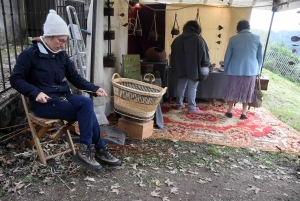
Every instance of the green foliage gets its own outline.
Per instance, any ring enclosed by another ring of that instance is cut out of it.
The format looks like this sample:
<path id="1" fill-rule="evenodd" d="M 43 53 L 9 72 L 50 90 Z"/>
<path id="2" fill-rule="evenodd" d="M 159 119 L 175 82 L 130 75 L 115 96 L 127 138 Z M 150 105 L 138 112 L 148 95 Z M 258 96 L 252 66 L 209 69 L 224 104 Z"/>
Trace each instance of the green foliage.
<path id="1" fill-rule="evenodd" d="M 285 56 L 289 57 L 294 60 L 298 63 L 300 62 L 300 57 L 295 55 L 296 54 L 293 54 L 291 50 L 289 48 L 284 42 L 280 41 L 272 41 L 269 45 L 268 49 L 271 50 L 275 51 Z"/>
<path id="2" fill-rule="evenodd" d="M 268 90 L 263 92 L 264 96 L 263 101 L 263 107 L 268 110 L 281 121 L 299 131 L 300 131 L 300 126 L 299 122 L 300 110 L 299 106 L 300 98 L 300 82 L 292 82 L 281 75 L 276 74 L 268 70 L 263 69 L 262 74 L 264 76 L 268 76 L 269 78 Z"/>
<path id="3" fill-rule="evenodd" d="M 263 67 L 267 69 L 271 69 L 273 65 L 273 61 L 272 60 L 268 60 L 264 62 Z"/>
<path id="4" fill-rule="evenodd" d="M 114 3 L 114 1 L 109 1 L 109 4 L 108 1 L 106 1 L 105 4 L 106 7 L 110 6 L 108 7 L 113 7 Z"/>
<path id="5" fill-rule="evenodd" d="M 105 30 L 107 31 L 111 31 L 115 28 L 119 28 L 117 26 L 113 26 L 107 27 L 109 26 L 105 24 L 104 27 Z"/>
<path id="6" fill-rule="evenodd" d="M 110 60 L 115 60 L 116 58 L 116 54 L 115 56 L 114 52 L 110 52 L 112 53 L 107 53 L 104 57 L 105 59 Z"/>
<path id="7" fill-rule="evenodd" d="M 24 180 L 25 183 L 36 183 L 38 180 L 38 178 L 29 176 L 30 177 L 26 177 Z"/>

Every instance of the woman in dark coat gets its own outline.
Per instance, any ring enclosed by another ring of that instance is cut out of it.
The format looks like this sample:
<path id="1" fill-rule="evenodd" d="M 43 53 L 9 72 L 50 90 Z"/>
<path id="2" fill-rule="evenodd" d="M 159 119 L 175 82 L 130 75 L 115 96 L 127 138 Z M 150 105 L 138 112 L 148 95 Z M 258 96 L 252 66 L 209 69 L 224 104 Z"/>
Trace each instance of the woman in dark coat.
<path id="1" fill-rule="evenodd" d="M 186 87 L 187 89 L 188 109 L 188 113 L 193 114 L 202 114 L 203 112 L 197 107 L 195 102 L 197 89 L 199 82 L 203 77 L 208 76 L 209 72 L 209 68 L 210 60 L 208 52 L 208 48 L 203 38 L 199 35 L 201 32 L 201 28 L 198 22 L 194 20 L 191 20 L 186 23 L 183 28 L 183 33 L 176 38 L 173 42 L 171 46 L 171 66 L 173 74 L 178 78 L 176 102 L 177 109 L 182 109 L 186 107 L 183 103 L 183 99 L 185 94 Z"/>
<path id="2" fill-rule="evenodd" d="M 33 44 L 23 51 L 18 57 L 10 79 L 11 86 L 20 93 L 29 98 L 32 111 L 38 116 L 43 118 L 62 119 L 68 121 L 78 121 L 80 132 L 80 147 L 75 156 L 75 161 L 91 170 L 99 170 L 102 168 L 99 162 L 112 166 L 120 165 L 121 161 L 113 156 L 109 151 L 107 144 L 100 138 L 100 127 L 94 111 L 93 103 L 91 99 L 82 95 L 72 94 L 66 80 L 79 89 L 91 91 L 95 92 L 97 96 L 107 96 L 105 90 L 87 81 L 79 75 L 73 66 L 65 50 L 63 50 L 69 35 L 69 30 L 65 22 L 54 10 L 50 10 L 44 25 L 44 35 L 40 37 L 38 41 L 33 41 Z M 96 154 L 94 153 L 96 148 Z"/>

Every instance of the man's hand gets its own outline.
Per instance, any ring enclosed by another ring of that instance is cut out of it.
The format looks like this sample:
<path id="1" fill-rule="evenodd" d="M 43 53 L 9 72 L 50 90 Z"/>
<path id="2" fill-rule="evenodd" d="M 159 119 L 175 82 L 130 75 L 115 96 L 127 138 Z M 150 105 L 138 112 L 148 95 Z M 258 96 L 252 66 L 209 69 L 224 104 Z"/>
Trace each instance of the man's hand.
<path id="1" fill-rule="evenodd" d="M 99 96 L 104 97 L 102 96 L 107 97 L 108 96 L 104 89 L 100 88 L 96 91 L 97 96 Z"/>
<path id="2" fill-rule="evenodd" d="M 45 94 L 46 93 L 40 92 L 36 98 L 36 101 L 42 103 L 46 103 L 48 98 L 49 99 L 51 98 Z"/>

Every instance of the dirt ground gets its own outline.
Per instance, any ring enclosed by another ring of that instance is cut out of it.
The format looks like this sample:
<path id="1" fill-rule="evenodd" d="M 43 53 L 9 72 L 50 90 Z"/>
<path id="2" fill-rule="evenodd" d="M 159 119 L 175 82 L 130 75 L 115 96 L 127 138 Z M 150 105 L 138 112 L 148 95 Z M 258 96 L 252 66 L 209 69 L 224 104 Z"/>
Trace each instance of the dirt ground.
<path id="1" fill-rule="evenodd" d="M 238 148 L 164 140 L 149 139 L 142 141 L 133 141 L 128 139 L 125 146 L 110 146 L 111 151 L 123 159 L 122 167 L 112 168 L 105 167 L 99 172 L 86 171 L 72 162 L 72 155 L 67 154 L 62 157 L 49 160 L 47 166 L 41 165 L 37 156 L 33 151 L 25 148 L 25 143 L 30 136 L 29 133 L 0 144 L 0 201 L 13 200 L 81 200 L 122 200 L 126 201 L 185 200 L 221 201 L 226 200 L 236 201 L 245 200 L 257 200 L 261 201 L 280 200 L 300 200 L 300 181 L 299 156 L 285 153 L 274 153 Z M 57 146 L 62 147 L 66 144 L 62 139 Z M 56 146 L 45 147 L 49 150 Z"/>

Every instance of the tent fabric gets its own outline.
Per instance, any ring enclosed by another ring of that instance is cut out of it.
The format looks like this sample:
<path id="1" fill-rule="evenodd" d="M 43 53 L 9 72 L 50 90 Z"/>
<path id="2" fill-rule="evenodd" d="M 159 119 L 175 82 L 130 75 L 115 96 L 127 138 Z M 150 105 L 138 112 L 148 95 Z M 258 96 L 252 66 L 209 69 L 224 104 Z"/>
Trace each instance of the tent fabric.
<path id="1" fill-rule="evenodd" d="M 94 69 L 94 79 L 93 83 L 101 87 L 106 91 L 108 95 L 113 96 L 113 89 L 111 80 L 114 73 L 118 73 L 122 72 L 121 64 L 122 58 L 122 54 L 127 54 L 127 28 L 122 26 L 123 21 L 118 17 L 120 11 L 128 11 L 128 5 L 123 0 L 115 1 L 114 7 L 115 15 L 111 17 L 111 25 L 115 33 L 115 40 L 111 40 L 111 48 L 117 58 L 117 64 L 115 68 L 108 68 L 103 66 L 103 56 L 107 54 L 108 50 L 108 42 L 104 40 L 103 32 L 106 24 L 107 27 L 107 16 L 104 16 L 103 12 L 104 8 L 104 1 L 97 1 L 97 15 L 93 17 L 93 0 L 92 0 L 90 5 L 87 22 L 87 31 L 92 33 L 92 21 L 96 19 L 96 40 L 91 42 L 92 38 L 91 36 L 87 36 L 86 49 L 86 79 L 90 81 L 91 71 L 91 55 L 92 57 L 91 47 L 93 42 L 95 46 Z M 97 117 L 102 116 L 102 117 L 112 112 L 113 110 L 113 97 L 95 97 L 93 98 L 95 110 Z M 101 125 L 102 121 L 98 119 Z"/>
<path id="2" fill-rule="evenodd" d="M 218 65 L 220 61 L 223 61 L 228 42 L 230 37 L 236 34 L 236 26 L 239 20 L 245 19 L 249 21 L 251 13 L 252 8 L 246 7 L 241 8 L 239 7 L 223 7 L 203 6 L 197 5 L 188 7 L 180 5 L 167 5 L 166 20 L 166 27 L 165 50 L 168 56 L 171 52 L 171 45 L 173 41 L 176 37 L 172 38 L 171 32 L 174 22 L 175 14 L 177 14 L 177 19 L 181 34 L 184 25 L 187 21 L 196 19 L 197 11 L 199 7 L 199 12 L 200 22 L 202 30 L 202 36 L 205 40 L 208 46 L 211 62 Z M 219 25 L 224 29 L 218 30 Z M 219 39 L 218 34 L 222 34 Z M 220 44 L 216 43 L 220 40 Z"/>

